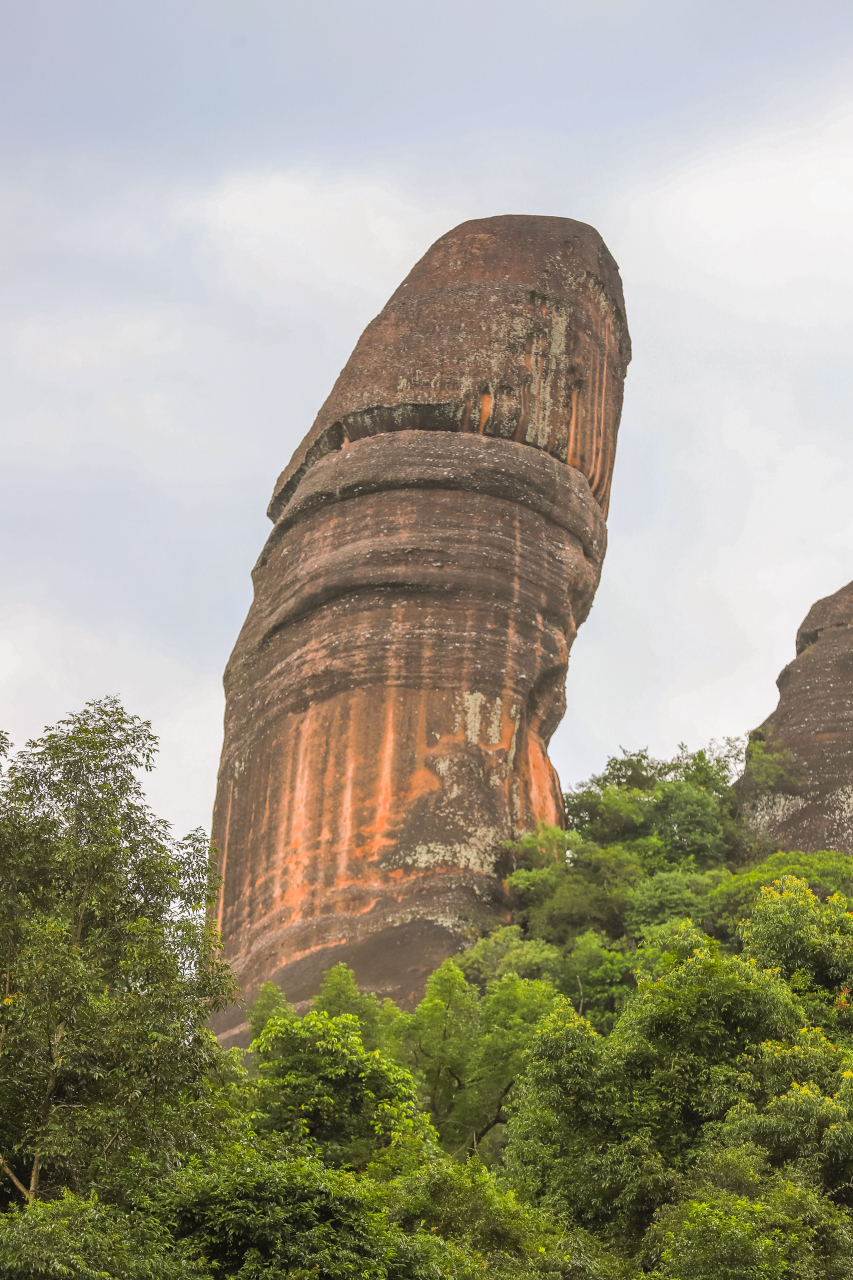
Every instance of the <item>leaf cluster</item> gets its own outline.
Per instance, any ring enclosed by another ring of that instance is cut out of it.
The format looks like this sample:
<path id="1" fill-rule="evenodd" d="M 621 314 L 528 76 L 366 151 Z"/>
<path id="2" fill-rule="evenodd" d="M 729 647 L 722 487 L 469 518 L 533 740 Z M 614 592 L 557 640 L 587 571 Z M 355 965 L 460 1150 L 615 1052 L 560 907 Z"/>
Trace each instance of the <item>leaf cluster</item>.
<path id="1" fill-rule="evenodd" d="M 115 699 L 104 699 L 56 726 L 14 758 L 0 782 L 0 862 L 5 890 L 0 911 L 3 1005 L 0 1026 L 0 1147 L 4 1198 L 0 1213 L 0 1271 L 4 1276 L 134 1280 L 366 1276 L 399 1280 L 592 1273 L 564 1238 L 517 1202 L 479 1162 L 456 1164 L 443 1152 L 410 1072 L 378 1047 L 399 1029 L 405 1015 L 358 991 L 348 970 L 333 970 L 315 1009 L 299 1020 L 280 991 L 267 985 L 249 1017 L 256 1033 L 251 1074 L 220 1050 L 205 1024 L 236 992 L 209 917 L 216 890 L 202 833 L 179 842 L 145 805 L 138 774 L 151 766 L 156 742 L 148 724 L 128 715 Z M 432 1012 L 405 1027 L 420 1053 L 432 1044 Z M 505 1032 L 497 998 L 481 1035 Z M 504 1051 L 503 1066 L 515 1078 L 519 1056 L 514 1042 Z M 442 1187 L 448 1200 L 441 1212 L 430 1197 Z M 464 1200 L 467 1214 L 448 1212 Z"/>
<path id="2" fill-rule="evenodd" d="M 254 1038 L 247 1072 L 218 1048 L 205 1021 L 235 994 L 210 917 L 216 886 L 202 832 L 180 841 L 147 809 L 139 783 L 157 745 L 149 727 L 108 698 L 67 719 L 12 758 L 0 781 L 2 1020 L 0 1024 L 0 1147 L 4 1199 L 0 1214 L 0 1273 L 7 1276 L 132 1280 L 365 1276 L 381 1280 L 558 1276 L 566 1280 L 745 1280 L 838 1280 L 853 1273 L 853 1064 L 849 994 L 853 983 L 852 860 L 840 854 L 769 854 L 750 842 L 734 781 L 741 766 L 737 742 L 659 762 L 644 752 L 621 756 L 568 798 L 569 829 L 541 828 L 513 847 L 516 918 L 434 972 L 418 1007 L 407 1013 L 359 988 L 345 965 L 330 970 L 310 1012 L 300 1018 L 279 989 L 266 983 L 248 1015 Z M 786 764 L 763 749 L 752 763 L 777 781 Z"/>
<path id="3" fill-rule="evenodd" d="M 218 1124 L 218 1107 L 211 1094 L 210 1074 L 221 1058 L 205 1021 L 234 995 L 233 979 L 221 959 L 206 912 L 213 892 L 207 842 L 198 831 L 179 842 L 145 805 L 137 773 L 149 765 L 156 743 L 148 724 L 126 714 L 115 699 L 107 699 L 62 722 L 17 755 L 0 781 L 0 875 L 5 886 L 0 905 L 0 1157 L 4 1174 L 0 1196 L 11 1202 L 70 1189 L 81 1195 L 121 1184 L 128 1165 L 163 1170 L 185 1145 L 194 1146 Z"/>
<path id="4" fill-rule="evenodd" d="M 484 990 L 488 982 L 511 972 L 549 982 L 603 1033 L 611 1031 L 639 974 L 654 976 L 662 961 L 661 939 L 675 922 L 690 920 L 735 953 L 742 945 L 738 924 L 756 903 L 763 887 L 787 873 L 806 879 L 818 896 L 853 892 L 853 859 L 838 851 L 806 855 L 768 850 L 750 827 L 744 799 L 744 768 L 772 781 L 791 777 L 788 756 L 765 743 L 748 745 L 733 738 L 692 753 L 683 747 L 672 760 L 657 760 L 644 751 L 612 757 L 602 772 L 566 795 L 567 829 L 541 826 L 509 847 L 515 867 L 507 879 L 516 901 L 512 924 L 498 929 L 456 959 L 468 978 Z"/>

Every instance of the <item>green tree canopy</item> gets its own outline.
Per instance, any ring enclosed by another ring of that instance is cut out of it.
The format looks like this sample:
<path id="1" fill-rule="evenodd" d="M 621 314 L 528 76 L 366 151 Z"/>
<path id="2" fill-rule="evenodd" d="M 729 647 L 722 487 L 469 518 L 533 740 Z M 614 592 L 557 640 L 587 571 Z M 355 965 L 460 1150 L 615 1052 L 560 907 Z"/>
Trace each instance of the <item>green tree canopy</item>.
<path id="1" fill-rule="evenodd" d="M 422 1100 L 447 1151 L 478 1151 L 489 1160 L 499 1146 L 516 1084 L 525 1067 L 525 1054 L 537 1025 L 554 1004 L 557 994 L 548 983 L 529 981 L 512 972 L 488 984 L 483 996 L 452 960 L 447 960 L 430 976 L 424 997 L 413 1014 L 402 1016 L 392 1029 L 401 1059 L 408 1064 L 420 1085 Z"/>
<path id="2" fill-rule="evenodd" d="M 322 987 L 314 1001 L 314 1009 L 318 1012 L 324 1012 L 333 1017 L 345 1013 L 358 1017 L 363 1045 L 369 1051 L 388 1047 L 389 1033 L 399 1015 L 399 1009 L 389 1000 L 381 1002 L 373 992 L 359 990 L 352 970 L 340 962 L 325 974 Z"/>
<path id="3" fill-rule="evenodd" d="M 377 1051 L 369 1052 L 363 1047 L 357 1015 L 347 1014 L 331 1017 L 325 1012 L 310 1011 L 302 1021 L 287 1010 L 275 1012 L 251 1047 L 258 1067 L 254 1122 L 259 1132 L 274 1131 L 288 1136 L 297 1144 L 307 1139 L 329 1166 L 362 1169 L 390 1145 L 412 1137 L 428 1143 L 433 1138 L 428 1122 L 418 1108 L 415 1084 L 407 1072 Z"/>
<path id="4" fill-rule="evenodd" d="M 834 1280 L 853 1272 L 853 1236 L 849 1213 L 853 1200 L 853 1058 L 805 1019 L 802 1000 L 775 968 L 761 968 L 753 957 L 724 955 L 715 943 L 685 924 L 670 939 L 663 972 L 655 981 L 641 981 L 608 1037 L 599 1036 L 577 1013 L 557 1009 L 537 1032 L 510 1131 L 506 1160 L 516 1186 L 559 1218 L 581 1223 L 612 1248 L 630 1270 L 636 1265 L 659 1280 L 720 1280 L 758 1276 Z M 790 911 L 791 885 L 764 896 L 771 905 L 780 897 Z M 809 910 L 820 913 L 821 905 L 813 894 Z"/>
<path id="5" fill-rule="evenodd" d="M 200 831 L 178 842 L 144 802 L 137 772 L 150 768 L 156 744 L 149 724 L 127 714 L 115 699 L 105 699 L 62 721 L 15 755 L 0 779 L 0 961 L 4 994 L 0 1027 L 0 1155 L 4 1176 L 0 1193 L 7 1201 L 70 1190 L 84 1195 L 93 1190 L 117 1194 L 129 1167 L 164 1172 L 183 1151 L 209 1141 L 222 1116 L 210 1079 L 223 1060 L 205 1021 L 234 995 L 234 985 L 206 915 L 212 901 L 208 845 Z"/>
<path id="6" fill-rule="evenodd" d="M 792 875 L 783 875 L 779 880 L 762 888 L 750 918 L 744 921 L 739 930 L 744 946 L 744 954 L 753 958 L 762 967 L 774 967 L 799 994 L 812 1021 L 832 1034 L 848 1038 L 853 1030 L 850 991 L 853 986 L 853 921 L 846 896 L 835 894 L 822 903 L 804 881 Z"/>
<path id="7" fill-rule="evenodd" d="M 842 1087 L 846 1058 L 817 1030 L 805 1030 L 802 1004 L 777 974 L 742 958 L 722 955 L 714 944 L 684 925 L 672 940 L 667 972 L 655 982 L 641 982 L 609 1037 L 598 1036 L 588 1023 L 566 1008 L 554 1013 L 536 1035 L 506 1158 L 518 1181 L 534 1197 L 619 1242 L 637 1241 L 648 1227 L 656 1209 L 676 1199 L 709 1124 L 719 1123 L 745 1100 L 761 1113 L 796 1082 L 795 1089 L 814 1081 L 821 1092 Z M 774 1076 L 768 1063 L 778 1060 L 781 1070 Z"/>

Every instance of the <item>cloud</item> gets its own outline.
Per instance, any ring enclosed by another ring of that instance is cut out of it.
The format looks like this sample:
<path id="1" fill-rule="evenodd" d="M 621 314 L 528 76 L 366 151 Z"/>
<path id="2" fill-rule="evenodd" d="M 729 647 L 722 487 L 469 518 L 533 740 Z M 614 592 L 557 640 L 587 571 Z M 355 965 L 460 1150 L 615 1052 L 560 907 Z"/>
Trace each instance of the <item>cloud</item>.
<path id="1" fill-rule="evenodd" d="M 853 578 L 853 450 L 847 377 L 853 310 L 850 210 L 853 190 L 853 109 L 840 100 L 783 132 L 771 125 L 660 168 L 642 181 L 608 179 L 611 194 L 580 202 L 578 175 L 553 163 L 536 188 L 534 162 L 478 170 L 476 184 L 432 158 L 429 171 L 408 179 L 378 168 L 254 165 L 208 181 L 122 182 L 106 159 L 70 191 L 30 175 L 2 202 L 9 288 L 0 321 L 6 354 L 2 372 L 5 468 L 0 504 L 5 561 L 0 582 L 0 721 L 20 740 L 93 696 L 117 690 L 162 733 L 165 750 L 150 794 L 180 828 L 209 820 L 221 734 L 221 673 L 248 606 L 250 570 L 269 528 L 263 512 L 273 481 L 306 431 L 361 331 L 435 237 L 465 218 L 537 202 L 598 225 L 621 265 L 635 356 L 629 372 L 610 518 L 610 547 L 596 604 L 574 647 L 568 688 L 569 712 L 552 750 L 565 783 L 585 776 L 621 745 L 665 751 L 754 726 L 774 708 L 774 675 L 792 655 L 795 629 L 813 600 Z"/>
<path id="2" fill-rule="evenodd" d="M 3 475 L 0 479 L 0 532 L 6 552 L 0 574 L 0 722 L 20 742 L 91 698 L 118 691 L 133 711 L 151 718 L 164 743 L 159 770 L 146 784 L 153 801 L 180 828 L 209 821 L 222 731 L 221 673 L 250 599 L 250 570 L 269 528 L 264 512 L 273 481 L 310 423 L 360 329 L 448 219 L 378 180 L 297 172 L 234 174 L 205 188 L 116 183 L 108 165 L 71 196 L 33 181 L 6 188 L 4 245 L 10 284 L 0 316 Z"/>
<path id="3" fill-rule="evenodd" d="M 555 738 L 553 754 L 566 779 L 583 775 L 589 756 L 646 744 L 659 751 L 753 728 L 775 708 L 775 675 L 792 656 L 795 631 L 812 602 L 853 578 L 853 445 L 846 374 L 853 328 L 853 256 L 847 208 L 853 192 L 853 107 L 848 99 L 815 114 L 796 131 L 767 130 L 705 153 L 618 193 L 599 220 L 621 265 L 636 358 L 629 371 L 611 511 L 609 552 L 596 605 L 575 646 L 569 685 L 569 715 Z"/>
<path id="4" fill-rule="evenodd" d="M 15 746 L 40 734 L 43 728 L 94 699 L 113 693 L 118 694 L 129 711 L 151 720 L 161 742 L 156 772 L 143 778 L 154 809 L 170 819 L 180 835 L 199 824 L 209 825 L 214 796 L 224 703 L 220 685 L 201 667 L 152 644 L 151 636 L 126 625 L 91 629 L 57 612 L 29 607 L 6 609 L 0 634 L 0 704 L 3 708 L 3 727 L 11 729 Z"/>
<path id="5" fill-rule="evenodd" d="M 646 285 L 672 279 L 675 288 L 742 318 L 775 325 L 781 322 L 795 329 L 826 328 L 853 321 L 853 242 L 850 235 L 850 213 L 853 208 L 853 102 L 841 100 L 796 129 L 764 131 L 732 146 L 714 149 L 662 178 L 628 188 L 617 201 L 621 226 L 618 252 L 630 266 L 630 277 Z"/>
<path id="6" fill-rule="evenodd" d="M 354 173 L 333 174 L 298 169 L 283 171 L 254 171 L 232 174 L 209 190 L 177 204 L 176 213 L 199 231 L 223 286 L 265 307 L 287 308 L 318 319 L 323 325 L 348 330 L 363 328 L 427 248 L 445 230 L 460 220 L 458 201 L 448 199 L 425 203 L 386 179 Z"/>

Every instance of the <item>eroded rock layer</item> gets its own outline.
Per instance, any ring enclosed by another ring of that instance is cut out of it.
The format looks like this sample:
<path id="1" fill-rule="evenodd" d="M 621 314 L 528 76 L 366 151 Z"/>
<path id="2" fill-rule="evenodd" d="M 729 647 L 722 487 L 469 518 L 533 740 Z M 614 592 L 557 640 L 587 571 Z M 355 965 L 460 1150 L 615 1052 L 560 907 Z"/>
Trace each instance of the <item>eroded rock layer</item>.
<path id="1" fill-rule="evenodd" d="M 606 516 L 624 385 L 630 350 L 619 271 L 600 236 L 586 224 L 554 217 L 511 216 L 467 221 L 437 240 L 364 332 L 311 429 L 277 482 L 268 513 L 275 521 L 308 468 L 322 455 L 340 449 L 344 441 L 401 430 L 440 430 L 485 435 L 531 445 L 582 471 Z"/>
<path id="2" fill-rule="evenodd" d="M 616 266 L 594 229 L 566 219 L 510 217 L 469 222 L 437 241 L 363 335 L 311 430 L 277 485 L 270 512 L 276 524 L 254 572 L 255 599 L 226 672 L 226 729 L 214 823 L 224 881 L 219 920 L 227 953 L 248 997 L 263 980 L 275 979 L 296 1002 L 315 994 L 324 970 L 344 959 L 362 984 L 408 1005 L 419 996 L 428 972 L 480 931 L 508 918 L 503 842 L 563 814 L 559 783 L 547 755 L 548 742 L 564 711 L 569 648 L 592 603 L 607 540 L 604 523 L 629 345 Z M 225 1014 L 216 1027 L 225 1038 L 246 1036 L 240 1017 Z"/>
<path id="3" fill-rule="evenodd" d="M 791 781 L 784 781 L 750 803 L 751 819 L 756 828 L 770 836 L 779 848 L 812 851 L 832 849 L 853 853 L 853 582 L 814 604 L 797 633 L 796 657 L 780 674 L 777 681 L 780 696 L 777 708 L 756 733 L 771 750 L 789 751 Z"/>

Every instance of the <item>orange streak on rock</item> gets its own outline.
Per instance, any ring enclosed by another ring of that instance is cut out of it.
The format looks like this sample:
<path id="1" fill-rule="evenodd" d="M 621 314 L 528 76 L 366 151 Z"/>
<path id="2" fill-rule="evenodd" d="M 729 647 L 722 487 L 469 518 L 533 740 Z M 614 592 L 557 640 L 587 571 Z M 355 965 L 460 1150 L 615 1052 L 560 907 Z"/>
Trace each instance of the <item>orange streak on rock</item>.
<path id="1" fill-rule="evenodd" d="M 484 929 L 509 919 L 504 842 L 562 813 L 558 781 L 547 757 L 548 742 L 563 713 L 569 647 L 593 600 L 606 542 L 604 522 L 629 345 L 617 267 L 594 230 L 566 219 L 510 217 L 465 224 L 435 244 L 367 330 L 279 484 L 270 509 L 276 525 L 254 571 L 255 599 L 226 673 L 227 709 L 215 828 L 227 874 L 219 907 L 225 949 L 248 995 L 265 978 L 281 979 L 289 997 L 300 1001 L 316 991 L 323 968 L 345 958 L 361 982 L 407 1003 L 416 998 L 430 969 Z M 236 1022 L 227 1014 L 217 1024 L 224 1032 Z"/>
<path id="2" fill-rule="evenodd" d="M 480 411 L 479 434 L 483 434 L 486 424 L 491 414 L 493 402 L 493 396 L 487 392 L 483 392 L 480 397 Z"/>

